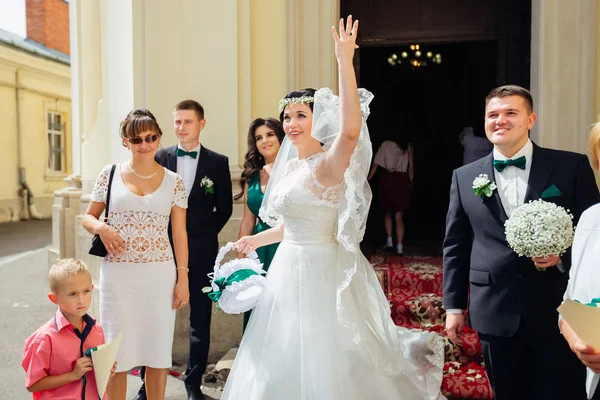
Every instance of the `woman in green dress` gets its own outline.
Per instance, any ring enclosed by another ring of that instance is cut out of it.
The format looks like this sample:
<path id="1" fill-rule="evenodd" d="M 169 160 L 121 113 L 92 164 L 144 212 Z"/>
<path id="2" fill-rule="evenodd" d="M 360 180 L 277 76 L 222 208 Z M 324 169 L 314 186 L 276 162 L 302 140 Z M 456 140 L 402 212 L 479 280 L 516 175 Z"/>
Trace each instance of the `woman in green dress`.
<path id="1" fill-rule="evenodd" d="M 270 228 L 258 215 L 270 174 L 282 141 L 285 135 L 281 122 L 273 118 L 257 118 L 250 125 L 248 135 L 248 149 L 245 156 L 244 167 L 240 180 L 241 192 L 234 197 L 236 201 L 244 196 L 244 210 L 243 217 L 240 227 L 238 238 L 259 233 Z M 256 250 L 259 258 L 263 265 L 264 270 L 268 270 L 269 266 L 279 244 L 277 243 L 262 247 Z M 244 313 L 244 331 L 250 317 L 251 311 Z M 237 257 L 244 257 L 243 253 L 239 253 Z"/>

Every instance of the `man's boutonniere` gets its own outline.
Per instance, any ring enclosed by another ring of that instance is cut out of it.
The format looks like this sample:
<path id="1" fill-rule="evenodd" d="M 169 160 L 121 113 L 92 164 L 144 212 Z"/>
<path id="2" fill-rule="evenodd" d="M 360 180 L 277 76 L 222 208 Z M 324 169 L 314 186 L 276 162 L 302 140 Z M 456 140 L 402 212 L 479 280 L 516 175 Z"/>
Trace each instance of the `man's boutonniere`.
<path id="1" fill-rule="evenodd" d="M 214 194 L 214 185 L 213 181 L 206 176 L 204 176 L 201 181 L 200 184 L 200 186 L 204 188 L 205 192 L 205 194 Z"/>
<path id="2" fill-rule="evenodd" d="M 484 196 L 490 198 L 493 192 L 497 187 L 495 183 L 490 181 L 487 174 L 481 174 L 475 178 L 473 182 L 472 187 L 476 195 L 480 196 L 483 200 Z"/>

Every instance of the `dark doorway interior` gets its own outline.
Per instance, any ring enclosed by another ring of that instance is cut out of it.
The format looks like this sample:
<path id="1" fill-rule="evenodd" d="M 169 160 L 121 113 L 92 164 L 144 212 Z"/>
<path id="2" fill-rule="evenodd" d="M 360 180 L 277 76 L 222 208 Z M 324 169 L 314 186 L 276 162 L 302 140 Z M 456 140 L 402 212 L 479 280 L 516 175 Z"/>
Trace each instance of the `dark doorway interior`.
<path id="1" fill-rule="evenodd" d="M 433 254 L 431 249 L 441 250 L 452 170 L 461 164 L 462 148 L 458 140 L 459 133 L 470 120 L 481 134 L 485 95 L 492 87 L 508 84 L 516 84 L 528 88 L 530 80 L 531 20 L 532 7 L 531 0 L 340 0 L 340 17 L 351 15 L 360 22 L 355 63 L 360 86 L 371 90 L 375 95 L 369 120 L 375 151 L 383 140 L 405 134 L 415 147 L 415 197 L 406 217 L 406 248 L 409 253 Z M 441 54 L 442 63 L 414 70 L 390 65 L 388 59 L 393 53 L 399 55 L 411 44 L 419 44 L 424 55 L 429 51 Z M 384 238 L 383 218 L 374 199 L 365 242 L 381 245 Z"/>
<path id="2" fill-rule="evenodd" d="M 433 63 L 417 68 L 410 67 L 408 60 L 394 66 L 388 59 L 396 56 L 396 60 L 402 59 L 402 52 L 410 52 L 409 44 L 396 46 L 362 47 L 360 51 L 360 75 L 361 85 L 374 93 L 375 97 L 372 104 L 368 123 L 375 153 L 382 141 L 405 135 L 414 148 L 415 176 L 412 204 L 405 217 L 406 226 L 405 243 L 426 242 L 439 244 L 444 237 L 444 221 L 447 210 L 452 171 L 462 164 L 462 147 L 457 136 L 466 125 L 474 126 L 476 134 L 483 135 L 484 98 L 493 87 L 497 86 L 498 42 L 494 40 L 439 44 L 420 44 L 422 57 L 426 58 L 427 52 L 441 55 L 441 63 Z M 374 197 L 368 224 L 366 239 L 373 243 L 383 243 L 385 236 L 383 225 L 383 213 L 377 206 L 377 175 L 372 182 Z"/>

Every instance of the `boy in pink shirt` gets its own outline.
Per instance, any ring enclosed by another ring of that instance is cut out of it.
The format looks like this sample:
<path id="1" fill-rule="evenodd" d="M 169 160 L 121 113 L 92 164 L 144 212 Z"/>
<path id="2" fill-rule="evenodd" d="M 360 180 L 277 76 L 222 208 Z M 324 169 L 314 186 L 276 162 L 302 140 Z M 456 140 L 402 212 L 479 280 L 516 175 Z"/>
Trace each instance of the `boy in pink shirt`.
<path id="1" fill-rule="evenodd" d="M 33 400 L 62 399 L 99 399 L 91 358 L 84 355 L 87 349 L 96 347 L 104 343 L 104 334 L 100 325 L 86 313 L 91 303 L 93 286 L 90 272 L 82 261 L 75 259 L 59 259 L 51 267 L 49 273 L 49 281 L 51 292 L 48 296 L 51 301 L 59 306 L 55 316 L 32 334 L 25 342 L 22 365 L 26 372 L 26 387 L 33 395 Z"/>

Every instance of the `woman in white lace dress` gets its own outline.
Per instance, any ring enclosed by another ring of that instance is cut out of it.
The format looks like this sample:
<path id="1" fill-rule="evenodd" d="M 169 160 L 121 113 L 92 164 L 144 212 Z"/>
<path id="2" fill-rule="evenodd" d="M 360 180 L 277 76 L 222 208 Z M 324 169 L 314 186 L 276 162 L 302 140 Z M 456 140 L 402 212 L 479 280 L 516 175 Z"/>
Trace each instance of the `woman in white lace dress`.
<path id="1" fill-rule="evenodd" d="M 395 326 L 390 316 L 389 306 L 371 266 L 359 250 L 371 197 L 366 180 L 372 152 L 365 121 L 372 96 L 368 91 L 357 89 L 352 62 L 358 25 L 349 16 L 346 26 L 340 21 L 339 34 L 332 28 L 339 71 L 340 98 L 327 89 L 306 89 L 288 94 L 279 104 L 286 137 L 279 153 L 259 215 L 274 228 L 255 235 L 241 238 L 236 244 L 239 250 L 247 253 L 259 247 L 281 241 L 268 273 L 264 295 L 253 312 L 222 396 L 224 400 L 285 400 L 434 399 L 443 398 L 440 393 L 443 359 L 443 341 L 434 333 L 409 331 Z"/>
<path id="2" fill-rule="evenodd" d="M 188 255 L 186 225 L 187 197 L 183 181 L 178 175 L 164 168 L 154 161 L 162 133 L 155 118 L 147 109 L 137 109 L 130 112 L 121 125 L 120 132 L 123 144 L 132 153 L 129 162 L 116 165 L 110 193 L 108 223 L 98 220 L 106 207 L 107 189 L 112 165 L 106 166 L 97 178 L 90 205 L 83 220 L 83 226 L 88 232 L 99 235 L 108 252 L 102 263 L 100 278 L 100 321 L 105 333 L 106 341 L 110 342 L 122 332 L 123 338 L 117 358 L 117 374 L 110 380 L 107 392 L 111 400 L 125 400 L 127 388 L 127 371 L 138 365 L 147 365 L 145 381 L 148 399 L 164 399 L 168 369 L 171 365 L 171 352 L 176 311 L 189 301 L 188 280 Z M 168 235 L 169 220 L 173 229 L 173 244 L 178 263 L 176 268 Z"/>

